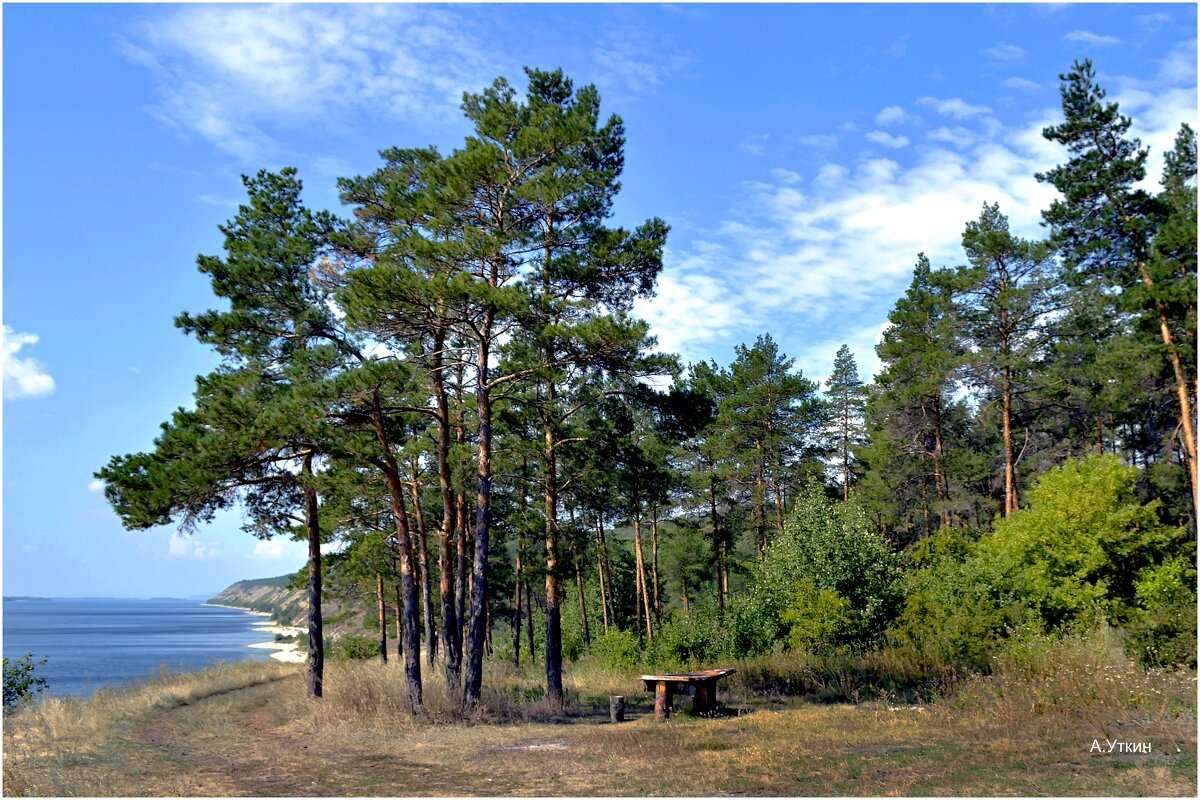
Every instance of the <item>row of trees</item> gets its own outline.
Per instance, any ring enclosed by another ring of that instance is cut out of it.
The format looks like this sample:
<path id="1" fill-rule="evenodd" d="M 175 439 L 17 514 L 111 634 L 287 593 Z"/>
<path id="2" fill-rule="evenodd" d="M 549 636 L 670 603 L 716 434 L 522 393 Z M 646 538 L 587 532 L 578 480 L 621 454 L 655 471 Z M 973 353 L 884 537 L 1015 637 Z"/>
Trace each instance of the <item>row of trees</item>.
<path id="1" fill-rule="evenodd" d="M 652 294 L 668 226 L 654 218 L 630 231 L 607 225 L 622 166 L 623 126 L 616 116 L 602 122 L 594 87 L 575 88 L 561 73 L 530 70 L 524 99 L 502 79 L 462 103 L 474 133 L 448 156 L 432 148 L 383 151 L 379 170 L 338 183 L 352 220 L 304 208 L 294 170 L 246 179 L 249 201 L 224 228 L 226 256 L 198 260 L 227 309 L 178 317 L 177 325 L 222 353 L 222 367 L 197 381 L 195 409 L 175 411 L 150 452 L 116 457 L 100 473 L 108 498 L 129 528 L 199 523 L 237 503 L 255 535 L 296 534 L 309 541 L 309 692 L 321 695 L 324 651 L 319 608 L 325 564 L 338 588 L 374 598 L 382 654 L 387 655 L 388 606 L 394 607 L 411 711 L 422 706 L 422 651 L 471 710 L 480 700 L 484 656 L 497 621 L 509 619 L 513 658 L 520 659 L 522 622 L 543 650 L 548 698 L 562 705 L 564 597 L 571 597 L 569 652 L 630 628 L 650 647 L 670 619 L 712 601 L 719 619 L 738 590 L 772 587 L 768 554 L 792 552 L 789 516 L 809 514 L 814 529 L 858 530 L 863 519 L 899 548 L 945 528 L 986 529 L 995 513 L 1012 517 L 1031 478 L 1071 456 L 1107 450 L 1142 468 L 1142 492 L 1163 497 L 1165 517 L 1194 520 L 1195 450 L 1190 418 L 1195 395 L 1195 140 L 1185 125 L 1158 194 L 1138 190 L 1146 156 L 1084 62 L 1063 78 L 1064 122 L 1046 135 L 1067 145 L 1071 160 L 1045 176 L 1064 196 L 1046 214 L 1052 241 L 1030 243 L 1012 235 L 998 206 L 988 205 L 963 234 L 968 265 L 936 270 L 922 257 L 878 350 L 884 371 L 864 386 L 849 348 L 841 348 L 825 388 L 802 376 L 768 334 L 737 350 L 730 366 L 699 362 L 682 371 L 628 312 L 634 299 Z M 840 601 L 813 583 L 809 608 Z M 881 631 L 886 614 L 876 606 L 862 631 Z M 840 512 L 820 504 L 812 492 L 835 494 Z M 544 636 L 533 636 L 534 613 L 544 617 Z M 321 545 L 337 540 L 338 552 L 322 557 Z"/>

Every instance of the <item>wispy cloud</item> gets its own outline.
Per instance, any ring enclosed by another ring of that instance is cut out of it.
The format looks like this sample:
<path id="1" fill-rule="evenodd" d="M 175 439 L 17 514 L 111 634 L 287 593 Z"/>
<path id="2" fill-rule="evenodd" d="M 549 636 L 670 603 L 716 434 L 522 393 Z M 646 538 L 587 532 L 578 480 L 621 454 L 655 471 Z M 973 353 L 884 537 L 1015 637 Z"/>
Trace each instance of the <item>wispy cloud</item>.
<path id="1" fill-rule="evenodd" d="M 998 202 L 1018 235 L 1030 238 L 1045 236 L 1040 214 L 1057 196 L 1054 189 L 1033 177 L 1063 161 L 1066 152 L 1042 136 L 1042 129 L 1062 118 L 1057 106 L 1029 115 L 1018 125 L 1004 127 L 984 108 L 959 99 L 924 98 L 923 104 L 955 121 L 930 131 L 907 159 L 872 157 L 826 161 L 815 174 L 776 169 L 768 180 L 746 184 L 743 193 L 732 200 L 726 218 L 702 244 L 668 251 L 659 296 L 638 306 L 665 348 L 679 351 L 688 361 L 768 329 L 811 378 L 826 373 L 841 342 L 849 342 L 865 375 L 878 368 L 873 349 L 891 306 L 907 285 L 918 252 L 925 252 L 936 265 L 962 264 L 961 234 L 966 222 L 977 219 L 983 202 Z M 1181 121 L 1195 118 L 1194 78 L 1181 86 L 1160 81 L 1153 85 L 1114 81 L 1112 94 L 1134 117 L 1133 133 L 1154 149 L 1171 140 Z M 1164 62 L 1162 75 L 1174 75 L 1180 66 Z"/>
<path id="2" fill-rule="evenodd" d="M 882 52 L 886 55 L 896 58 L 901 58 L 906 54 L 907 48 L 907 43 L 911 36 L 907 34 L 895 40 Z"/>
<path id="3" fill-rule="evenodd" d="M 1035 82 L 1021 77 L 1014 76 L 1003 81 L 1001 85 L 1006 88 L 1027 91 L 1031 91 L 1038 90 L 1042 88 L 1041 84 Z"/>
<path id="4" fill-rule="evenodd" d="M 452 9 L 390 5 L 315 6 L 284 4 L 256 6 L 179 6 L 155 13 L 120 41 L 125 57 L 151 70 L 159 96 L 150 113 L 188 137 L 198 137 L 239 158 L 253 159 L 276 148 L 272 129 L 299 123 L 320 124 L 366 114 L 402 119 L 422 118 L 455 119 L 462 92 L 482 88 L 502 70 L 479 43 L 467 16 Z"/>
<path id="5" fill-rule="evenodd" d="M 250 558 L 261 560 L 282 560 L 286 559 L 301 560 L 306 557 L 306 545 L 293 541 L 287 540 L 274 539 L 256 541 Z"/>
<path id="6" fill-rule="evenodd" d="M 901 124 L 918 123 L 919 119 L 905 111 L 903 108 L 897 105 L 891 105 L 883 109 L 876 115 L 875 120 L 876 124 L 883 126 Z"/>
<path id="7" fill-rule="evenodd" d="M 1026 53 L 1022 48 L 1008 43 L 999 43 L 991 47 L 985 49 L 981 52 L 990 60 L 1010 62 L 1019 60 L 1025 57 Z"/>
<path id="8" fill-rule="evenodd" d="M 833 134 L 811 134 L 798 137 L 797 142 L 804 146 L 818 149 L 829 150 L 837 147 L 839 140 L 837 135 Z"/>
<path id="9" fill-rule="evenodd" d="M 1067 33 L 1062 37 L 1065 41 L 1082 43 L 1093 46 L 1106 46 L 1121 44 L 1121 39 L 1113 36 L 1097 34 L 1093 32 L 1085 30 L 1076 30 Z"/>
<path id="10" fill-rule="evenodd" d="M 745 152 L 755 156 L 762 156 L 766 154 L 767 150 L 766 145 L 770 138 L 770 133 L 764 133 L 762 134 L 750 134 L 746 136 L 739 142 L 738 147 Z"/>
<path id="11" fill-rule="evenodd" d="M 893 149 L 900 149 L 908 146 L 909 142 L 908 138 L 904 136 L 898 136 L 882 131 L 873 131 L 866 134 L 865 137 L 868 141 Z"/>
<path id="12" fill-rule="evenodd" d="M 97 492 L 101 491 L 104 487 L 104 482 L 98 479 L 94 479 L 89 482 L 87 487 L 89 492 Z"/>
<path id="13" fill-rule="evenodd" d="M 974 144 L 980 140 L 980 135 L 975 132 L 960 126 L 953 127 L 941 127 L 931 131 L 926 136 L 927 140 L 950 144 L 961 149 Z"/>
<path id="14" fill-rule="evenodd" d="M 932 108 L 938 115 L 949 116 L 956 119 L 967 119 L 991 113 L 992 109 L 988 106 L 968 104 L 960 98 L 941 99 L 930 97 L 922 97 L 917 100 L 918 104 Z"/>
<path id="15" fill-rule="evenodd" d="M 642 93 L 652 91 L 688 67 L 693 61 L 692 56 L 677 46 L 670 34 L 653 30 L 643 25 L 629 23 L 609 31 L 594 48 L 592 55 L 598 69 L 596 82 L 599 87 L 634 93 Z"/>
<path id="16" fill-rule="evenodd" d="M 168 546 L 168 557 L 190 559 L 209 559 L 221 557 L 221 553 L 215 544 L 201 541 L 195 537 L 179 533 L 171 535 Z"/>
<path id="17" fill-rule="evenodd" d="M 1149 33 L 1156 33 L 1160 30 L 1171 20 L 1167 14 L 1160 12 L 1149 14 L 1136 17 L 1136 22 L 1139 28 Z"/>
<path id="18" fill-rule="evenodd" d="M 32 357 L 18 355 L 24 347 L 34 345 L 40 340 L 37 335 L 29 333 L 18 333 L 5 324 L 1 334 L 3 358 L 2 366 L 3 374 L 3 393 L 5 399 L 43 396 L 51 394 L 55 391 L 55 382 L 42 363 Z"/>

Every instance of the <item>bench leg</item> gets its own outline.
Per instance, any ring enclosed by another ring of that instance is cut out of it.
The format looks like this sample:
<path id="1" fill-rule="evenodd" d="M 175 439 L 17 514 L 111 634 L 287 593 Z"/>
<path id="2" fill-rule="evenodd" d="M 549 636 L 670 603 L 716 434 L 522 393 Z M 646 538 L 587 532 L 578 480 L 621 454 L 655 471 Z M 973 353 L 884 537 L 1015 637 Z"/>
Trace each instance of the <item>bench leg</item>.
<path id="1" fill-rule="evenodd" d="M 700 682 L 696 687 L 692 702 L 692 712 L 698 715 L 707 713 L 711 708 L 711 704 L 710 693 L 712 690 L 708 682 Z"/>
<path id="2" fill-rule="evenodd" d="M 668 683 L 664 681 L 659 681 L 656 685 L 654 715 L 655 720 L 667 720 L 670 714 L 672 697 L 670 687 Z"/>

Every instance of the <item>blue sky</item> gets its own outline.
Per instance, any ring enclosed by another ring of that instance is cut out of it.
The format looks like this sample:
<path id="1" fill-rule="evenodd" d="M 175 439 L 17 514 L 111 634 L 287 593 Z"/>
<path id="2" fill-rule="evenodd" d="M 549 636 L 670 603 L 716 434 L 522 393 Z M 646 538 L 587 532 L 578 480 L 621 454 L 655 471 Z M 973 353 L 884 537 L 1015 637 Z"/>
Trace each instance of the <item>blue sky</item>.
<path id="1" fill-rule="evenodd" d="M 596 83 L 607 111 L 622 115 L 627 128 L 626 168 L 614 222 L 630 226 L 657 214 L 672 226 L 657 298 L 638 307 L 666 349 L 727 364 L 737 344 L 769 331 L 809 378 L 825 377 L 840 344 L 849 343 L 865 375 L 877 366 L 873 350 L 888 311 L 906 288 L 919 250 L 940 266 L 960 263 L 959 237 L 985 201 L 997 201 L 1022 235 L 1040 236 L 1039 214 L 1054 196 L 1032 176 L 1064 158 L 1039 132 L 1058 118 L 1058 75 L 1087 56 L 1150 150 L 1152 179 L 1181 122 L 1196 124 L 1196 10 L 1194 5 L 529 5 L 373 6 L 7 5 L 3 9 L 3 588 L 4 594 L 140 596 L 182 596 L 218 590 L 234 580 L 293 571 L 304 562 L 302 545 L 259 541 L 240 531 L 234 514 L 183 539 L 170 529 L 125 533 L 91 476 L 111 455 L 147 449 L 172 408 L 189 403 L 194 376 L 215 366 L 213 354 L 172 327 L 175 314 L 213 306 L 207 282 L 194 268 L 197 253 L 220 253 L 219 225 L 235 213 L 244 173 L 296 165 L 310 205 L 338 210 L 335 177 L 372 171 L 382 147 L 435 145 L 449 152 L 468 132 L 457 107 L 461 94 L 504 74 L 521 87 L 521 66 L 562 67 L 578 83 Z"/>

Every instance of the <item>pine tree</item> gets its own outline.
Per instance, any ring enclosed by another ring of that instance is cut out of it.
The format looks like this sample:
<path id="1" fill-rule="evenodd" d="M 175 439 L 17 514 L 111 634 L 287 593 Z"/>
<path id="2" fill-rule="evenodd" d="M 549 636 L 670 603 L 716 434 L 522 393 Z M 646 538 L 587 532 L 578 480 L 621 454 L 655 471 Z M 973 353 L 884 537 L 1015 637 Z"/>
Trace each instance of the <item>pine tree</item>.
<path id="1" fill-rule="evenodd" d="M 1172 373 L 1183 449 L 1195 498 L 1198 489 L 1196 440 L 1194 427 L 1195 359 L 1185 359 L 1180 342 L 1186 340 L 1188 304 L 1194 308 L 1195 269 L 1155 269 L 1154 243 L 1157 230 L 1171 214 L 1151 195 L 1135 185 L 1145 177 L 1146 152 L 1139 140 L 1127 138 L 1131 122 L 1096 82 L 1091 60 L 1084 60 L 1060 77 L 1064 122 L 1044 129 L 1044 137 L 1065 145 L 1070 155 L 1068 162 L 1036 177 L 1055 186 L 1063 196 L 1043 213 L 1068 267 L 1105 289 L 1124 293 L 1123 306 L 1151 317 Z M 1194 156 L 1175 157 L 1176 185 L 1186 186 L 1189 160 L 1194 165 Z"/>
<path id="2" fill-rule="evenodd" d="M 859 377 L 856 362 L 848 346 L 843 344 L 836 354 L 833 370 L 827 382 L 826 392 L 831 405 L 833 449 L 840 458 L 842 470 L 843 502 L 849 504 L 852 456 L 855 449 L 865 443 L 863 420 L 866 398 L 865 388 Z"/>
<path id="3" fill-rule="evenodd" d="M 319 513 L 320 468 L 339 437 L 326 415 L 335 398 L 331 380 L 354 347 L 339 330 L 322 288 L 311 279 L 310 269 L 327 246 L 335 223 L 329 214 L 309 212 L 300 202 L 301 184 L 290 167 L 275 175 L 262 170 L 253 178 L 243 178 L 250 200 L 230 223 L 222 227 L 227 257 L 200 256 L 198 269 L 211 276 L 214 293 L 228 301 L 228 310 L 179 315 L 175 324 L 218 350 L 225 364 L 210 376 L 197 378 L 196 410 L 177 410 L 150 452 L 114 458 L 96 475 L 106 482 L 106 495 L 128 529 L 143 529 L 178 519 L 187 527 L 211 519 L 214 512 L 239 502 L 246 511 L 248 528 L 262 537 L 291 531 L 300 523 L 309 544 L 309 694 L 320 697 L 323 683 L 323 642 L 320 610 L 322 529 Z"/>
<path id="4" fill-rule="evenodd" d="M 959 270 L 960 292 L 959 315 L 963 318 L 973 354 L 970 365 L 975 383 L 998 402 L 1002 432 L 1002 455 L 1004 515 L 1009 516 L 1019 508 L 1017 465 L 1022 453 L 1015 452 L 1015 426 L 1019 403 L 1038 388 L 1039 371 L 1035 366 L 1052 337 L 1052 326 L 1059 281 L 1053 269 L 1052 252 L 1047 244 L 1025 241 L 1010 234 L 1007 218 L 1000 213 L 998 204 L 985 205 L 978 220 L 967 224 L 962 240 L 970 265 Z M 1030 432 L 1026 426 L 1026 442 Z"/>

